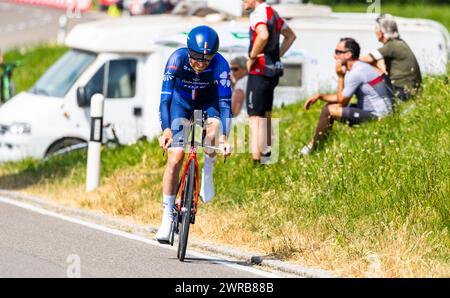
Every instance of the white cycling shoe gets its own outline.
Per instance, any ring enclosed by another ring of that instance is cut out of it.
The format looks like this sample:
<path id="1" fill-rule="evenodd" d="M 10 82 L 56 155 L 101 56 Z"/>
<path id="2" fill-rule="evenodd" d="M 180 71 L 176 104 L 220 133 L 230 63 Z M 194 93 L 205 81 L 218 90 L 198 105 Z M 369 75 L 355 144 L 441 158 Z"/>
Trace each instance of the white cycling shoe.
<path id="1" fill-rule="evenodd" d="M 160 227 L 157 232 L 156 237 L 157 241 L 164 244 L 168 244 L 170 239 L 171 229 L 172 225 L 172 220 L 169 218 L 164 217 Z"/>
<path id="2" fill-rule="evenodd" d="M 200 196 L 203 202 L 208 203 L 212 200 L 215 195 L 214 184 L 213 172 L 207 173 L 205 174 L 204 170 L 202 170 L 202 176 L 201 185 Z"/>

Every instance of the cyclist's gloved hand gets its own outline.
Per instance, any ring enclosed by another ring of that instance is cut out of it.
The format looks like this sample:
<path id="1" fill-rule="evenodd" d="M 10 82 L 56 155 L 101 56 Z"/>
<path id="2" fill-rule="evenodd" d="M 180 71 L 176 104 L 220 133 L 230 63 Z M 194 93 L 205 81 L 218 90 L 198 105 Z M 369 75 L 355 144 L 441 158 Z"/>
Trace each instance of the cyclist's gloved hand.
<path id="1" fill-rule="evenodd" d="M 219 147 L 224 155 L 225 156 L 230 156 L 231 154 L 231 147 L 229 143 L 228 144 L 227 139 L 225 135 L 222 135 L 219 139 Z"/>
<path id="2" fill-rule="evenodd" d="M 171 144 L 173 140 L 173 138 L 172 140 L 173 134 L 170 128 L 166 128 L 163 132 L 162 136 L 160 137 L 159 138 L 159 142 L 160 146 L 163 150 L 167 150 Z"/>

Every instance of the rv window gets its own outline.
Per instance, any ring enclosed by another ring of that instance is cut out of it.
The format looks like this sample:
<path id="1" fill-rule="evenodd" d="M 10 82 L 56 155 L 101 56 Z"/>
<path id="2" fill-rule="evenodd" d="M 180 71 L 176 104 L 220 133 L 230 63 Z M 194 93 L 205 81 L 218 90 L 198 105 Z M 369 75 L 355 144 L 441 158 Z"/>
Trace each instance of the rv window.
<path id="1" fill-rule="evenodd" d="M 87 96 L 87 98 L 91 98 L 94 94 L 99 93 L 103 94 L 104 71 L 105 67 L 104 64 L 91 79 L 85 87 L 85 91 Z"/>
<path id="2" fill-rule="evenodd" d="M 125 59 L 123 60 L 113 60 L 102 66 L 85 87 L 88 98 L 92 97 L 96 93 L 102 93 L 103 95 L 105 69 L 106 65 L 109 70 L 108 73 L 107 96 L 106 97 L 110 99 L 119 98 L 130 98 L 135 96 L 136 78 L 136 69 L 137 61 L 133 59 Z"/>
<path id="3" fill-rule="evenodd" d="M 136 78 L 136 69 L 137 61 L 134 59 L 125 59 L 123 60 L 114 60 L 110 62 L 109 67 L 107 98 L 130 98 L 135 96 Z"/>
<path id="4" fill-rule="evenodd" d="M 97 54 L 76 50 L 70 50 L 65 54 L 50 68 L 44 74 L 36 83 L 33 87 L 30 92 L 36 94 L 55 97 L 64 97 L 69 90 L 78 78 L 84 71 L 94 60 Z"/>
<path id="5" fill-rule="evenodd" d="M 285 64 L 284 67 L 284 74 L 280 79 L 278 86 L 291 87 L 301 87 L 302 85 L 302 65 L 300 64 Z"/>

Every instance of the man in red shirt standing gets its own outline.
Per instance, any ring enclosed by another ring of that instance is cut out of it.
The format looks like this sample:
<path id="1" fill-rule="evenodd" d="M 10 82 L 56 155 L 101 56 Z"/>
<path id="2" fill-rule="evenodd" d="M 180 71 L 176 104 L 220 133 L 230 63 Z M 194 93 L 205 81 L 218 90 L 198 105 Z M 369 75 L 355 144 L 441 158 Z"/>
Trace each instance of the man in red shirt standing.
<path id="1" fill-rule="evenodd" d="M 250 18 L 250 37 L 249 58 L 247 62 L 247 67 L 249 72 L 247 92 L 247 105 L 251 134 L 252 156 L 255 163 L 264 162 L 261 158 L 270 157 L 271 151 L 271 114 L 274 96 L 274 90 L 278 83 L 279 78 L 283 73 L 283 68 L 280 58 L 285 54 L 296 39 L 296 35 L 287 24 L 270 5 L 267 4 L 265 0 L 244 0 L 244 10 L 251 11 Z M 284 39 L 280 48 L 280 35 L 284 35 Z"/>

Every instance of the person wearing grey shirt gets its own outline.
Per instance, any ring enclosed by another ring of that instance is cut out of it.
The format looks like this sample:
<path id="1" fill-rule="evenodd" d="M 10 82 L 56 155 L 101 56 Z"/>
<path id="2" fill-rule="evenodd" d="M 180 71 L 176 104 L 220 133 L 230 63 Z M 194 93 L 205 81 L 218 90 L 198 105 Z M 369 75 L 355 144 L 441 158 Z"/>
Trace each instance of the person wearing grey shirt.
<path id="1" fill-rule="evenodd" d="M 342 38 L 339 42 L 335 50 L 336 68 L 336 72 L 338 76 L 338 89 L 336 94 L 317 94 L 312 96 L 305 102 L 304 107 L 307 110 L 315 103 L 319 100 L 327 102 L 323 109 L 313 138 L 310 143 L 299 152 L 303 155 L 308 155 L 315 147 L 320 142 L 326 139 L 332 128 L 334 120 L 338 120 L 349 124 L 350 126 L 364 122 L 384 117 L 392 112 L 392 93 L 390 93 L 384 80 L 382 71 L 364 62 L 358 60 L 360 53 L 360 46 L 353 38 Z M 357 97 L 357 104 L 349 104 L 353 94 Z"/>

